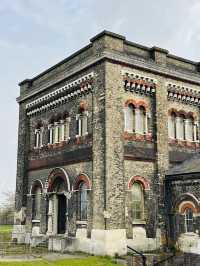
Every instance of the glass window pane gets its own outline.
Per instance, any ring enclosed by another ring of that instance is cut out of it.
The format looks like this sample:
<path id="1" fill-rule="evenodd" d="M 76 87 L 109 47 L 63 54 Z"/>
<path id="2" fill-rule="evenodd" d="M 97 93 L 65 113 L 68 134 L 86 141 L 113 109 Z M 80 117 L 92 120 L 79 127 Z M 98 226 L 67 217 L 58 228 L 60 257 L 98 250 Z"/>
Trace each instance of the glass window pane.
<path id="1" fill-rule="evenodd" d="M 132 187 L 132 203 L 133 215 L 133 219 L 135 220 L 139 220 L 143 219 L 143 207 L 144 209 L 143 202 L 143 192 L 142 187 L 139 183 L 135 182 Z"/>

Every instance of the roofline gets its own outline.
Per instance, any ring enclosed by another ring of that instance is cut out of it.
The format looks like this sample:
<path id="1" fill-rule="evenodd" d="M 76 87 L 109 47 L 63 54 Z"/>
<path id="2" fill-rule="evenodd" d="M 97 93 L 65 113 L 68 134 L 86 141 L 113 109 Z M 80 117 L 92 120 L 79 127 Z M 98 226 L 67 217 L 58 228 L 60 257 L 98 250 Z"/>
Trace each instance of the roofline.
<path id="1" fill-rule="evenodd" d="M 66 58 L 61 61 L 60 61 L 51 67 L 47 69 L 31 79 L 26 79 L 22 81 L 18 84 L 20 86 L 28 82 L 32 82 L 49 72 L 54 69 L 61 65 L 69 60 L 85 51 L 91 47 L 92 47 L 92 43 L 91 43 L 87 45 L 75 52 Z"/>
<path id="2" fill-rule="evenodd" d="M 32 78 L 30 79 L 26 79 L 20 82 L 18 85 L 21 86 L 28 82 L 31 83 L 42 76 L 59 66 L 78 55 L 85 51 L 93 46 L 93 42 L 102 37 L 107 35 L 108 36 L 122 40 L 125 44 L 137 47 L 138 48 L 146 50 L 150 52 L 153 51 L 158 51 L 166 54 L 167 57 L 174 59 L 176 59 L 183 62 L 192 64 L 195 66 L 200 66 L 200 63 L 171 54 L 170 54 L 168 50 L 154 46 L 152 47 L 148 47 L 134 42 L 128 41 L 127 41 L 125 36 L 118 34 L 105 30 L 104 30 L 90 39 L 90 43 L 72 54 L 63 60 L 61 61 L 49 68 Z"/>
<path id="3" fill-rule="evenodd" d="M 192 175 L 199 175 L 200 174 L 200 170 L 199 172 L 191 172 L 183 173 L 169 174 L 164 175 L 167 177 L 181 176 Z M 199 177 L 200 179 L 200 176 Z"/>

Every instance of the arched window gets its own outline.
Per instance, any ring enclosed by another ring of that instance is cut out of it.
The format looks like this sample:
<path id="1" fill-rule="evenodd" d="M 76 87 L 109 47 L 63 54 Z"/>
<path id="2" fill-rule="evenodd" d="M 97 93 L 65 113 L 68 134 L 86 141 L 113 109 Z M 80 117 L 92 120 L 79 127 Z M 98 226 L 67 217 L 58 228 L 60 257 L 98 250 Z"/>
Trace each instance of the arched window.
<path id="1" fill-rule="evenodd" d="M 185 211 L 185 232 L 193 232 L 193 212 L 191 208 L 187 208 Z"/>
<path id="2" fill-rule="evenodd" d="M 65 141 L 69 139 L 69 129 L 70 119 L 65 112 L 64 115 L 61 115 L 61 114 L 56 117 L 56 119 L 51 119 L 48 126 L 48 144 L 61 143 L 59 142 Z"/>
<path id="3" fill-rule="evenodd" d="M 133 217 L 133 221 L 139 221 L 144 219 L 144 196 L 143 189 L 142 185 L 138 182 L 134 182 L 131 189 L 132 197 L 132 205 Z"/>
<path id="4" fill-rule="evenodd" d="M 135 131 L 135 106 L 133 104 L 129 104 L 125 109 L 125 131 L 132 133 L 136 132 Z"/>
<path id="5" fill-rule="evenodd" d="M 86 221 L 87 219 L 87 203 L 88 205 L 87 200 L 87 186 L 85 182 L 80 182 L 78 189 L 78 193 L 77 197 L 78 195 L 77 206 L 77 219 L 81 221 Z"/>
<path id="6" fill-rule="evenodd" d="M 194 121 L 193 117 L 188 117 L 185 121 L 185 136 L 186 140 L 193 141 L 194 139 Z"/>
<path id="7" fill-rule="evenodd" d="M 38 124 L 35 130 L 35 143 L 34 147 L 37 148 L 41 148 L 43 145 L 43 131 L 44 129 L 41 123 L 38 123 Z"/>
<path id="8" fill-rule="evenodd" d="M 34 188 L 32 198 L 33 196 L 33 205 L 32 218 L 35 220 L 40 220 L 40 215 L 41 199 L 42 190 L 41 187 L 38 185 Z"/>
<path id="9" fill-rule="evenodd" d="M 147 124 L 146 115 L 146 111 L 144 107 L 142 106 L 140 106 L 138 112 L 138 128 L 136 129 L 137 133 L 144 134 L 148 133 L 145 131 L 147 131 L 146 128 Z"/>
<path id="10" fill-rule="evenodd" d="M 178 122 L 178 126 L 177 124 L 178 128 L 178 136 L 179 136 L 178 138 L 182 140 L 185 140 L 185 117 L 182 113 L 179 117 Z"/>
<path id="11" fill-rule="evenodd" d="M 176 136 L 176 115 L 173 111 L 168 117 L 168 133 L 170 138 L 174 138 L 175 140 Z"/>
<path id="12" fill-rule="evenodd" d="M 77 123 L 77 136 L 84 136 L 88 134 L 88 112 L 83 109 L 81 109 L 79 113 L 76 117 Z"/>

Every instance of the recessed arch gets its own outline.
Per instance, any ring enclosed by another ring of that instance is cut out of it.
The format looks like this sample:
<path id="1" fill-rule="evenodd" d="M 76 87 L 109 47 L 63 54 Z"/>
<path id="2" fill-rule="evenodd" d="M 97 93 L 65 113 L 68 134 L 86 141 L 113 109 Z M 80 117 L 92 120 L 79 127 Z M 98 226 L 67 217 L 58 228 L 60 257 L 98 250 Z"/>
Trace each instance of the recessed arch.
<path id="1" fill-rule="evenodd" d="M 125 103 L 125 107 L 129 107 L 127 106 L 132 105 L 136 108 L 137 106 L 137 102 L 133 99 L 128 99 Z"/>
<path id="2" fill-rule="evenodd" d="M 176 201 L 175 202 L 173 208 L 175 212 L 179 212 L 190 205 L 191 207 L 192 208 L 197 210 L 195 212 L 199 213 L 200 211 L 200 204 L 198 200 L 193 194 L 189 193 L 185 193 L 181 195 L 180 195 Z M 186 205 L 189 204 L 188 206 Z"/>
<path id="3" fill-rule="evenodd" d="M 87 188 L 87 189 L 91 189 L 92 185 L 89 177 L 87 177 L 89 176 L 83 173 L 80 174 L 76 177 L 73 185 L 73 189 L 76 190 L 79 188 L 79 184 L 82 182 L 84 182 L 86 184 Z"/>
<path id="4" fill-rule="evenodd" d="M 50 172 L 50 173 L 48 177 L 48 187 L 47 191 L 51 193 L 53 188 L 54 182 L 58 177 L 62 179 L 64 182 L 68 191 L 70 191 L 70 183 L 69 178 L 67 172 L 62 168 L 58 167 L 54 169 Z"/>
<path id="5" fill-rule="evenodd" d="M 141 183 L 144 190 L 148 190 L 150 189 L 150 185 L 149 181 L 145 178 L 141 176 L 137 175 L 132 177 L 131 177 L 128 183 L 128 189 L 132 189 L 131 188 L 134 182 L 138 182 Z"/>
<path id="6" fill-rule="evenodd" d="M 43 188 L 44 188 L 42 181 L 40 179 L 36 179 L 32 184 L 30 188 L 30 195 L 34 194 L 34 191 L 35 187 L 40 187 L 42 192 L 43 192 Z"/>

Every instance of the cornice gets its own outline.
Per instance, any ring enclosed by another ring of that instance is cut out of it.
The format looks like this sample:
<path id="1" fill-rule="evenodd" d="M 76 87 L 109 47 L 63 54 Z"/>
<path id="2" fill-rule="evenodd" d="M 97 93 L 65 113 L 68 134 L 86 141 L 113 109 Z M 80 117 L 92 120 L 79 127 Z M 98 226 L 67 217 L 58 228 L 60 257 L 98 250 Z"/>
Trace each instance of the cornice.
<path id="1" fill-rule="evenodd" d="M 26 103 L 26 107 L 27 115 L 30 116 L 47 110 L 58 105 L 62 104 L 67 101 L 73 99 L 71 98 L 77 97 L 85 93 L 89 93 L 91 91 L 92 85 L 91 87 L 92 80 L 94 76 L 94 72 L 90 72 L 90 73 L 79 78 L 70 83 L 68 83 L 52 92 L 48 93 L 41 97 L 27 104 Z"/>
<path id="2" fill-rule="evenodd" d="M 127 67 L 131 67 L 143 70 L 156 75 L 159 75 L 178 80 L 186 82 L 200 86 L 200 74 L 190 73 L 188 73 L 184 71 L 182 72 L 177 70 L 173 70 L 169 68 L 166 66 L 164 67 L 153 62 L 140 60 L 135 58 L 131 58 L 126 55 L 123 55 L 119 53 L 116 53 L 108 51 L 104 51 L 101 55 L 94 57 L 90 58 L 87 62 L 82 64 L 78 66 L 73 70 L 70 73 L 68 72 L 62 75 L 62 78 L 58 79 L 54 82 L 51 82 L 51 84 L 45 85 L 38 89 L 31 92 L 26 95 L 17 98 L 18 103 L 20 103 L 36 95 L 66 79 L 104 60 L 110 60 L 113 62 L 122 64 Z"/>

